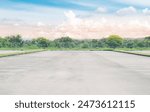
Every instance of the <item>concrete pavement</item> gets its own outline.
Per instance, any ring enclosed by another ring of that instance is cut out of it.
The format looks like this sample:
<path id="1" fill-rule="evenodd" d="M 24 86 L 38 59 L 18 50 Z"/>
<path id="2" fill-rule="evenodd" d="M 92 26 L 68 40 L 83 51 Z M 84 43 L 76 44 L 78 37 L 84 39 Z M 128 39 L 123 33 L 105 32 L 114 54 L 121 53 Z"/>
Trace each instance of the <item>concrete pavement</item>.
<path id="1" fill-rule="evenodd" d="M 34 94 L 43 95 L 41 94 L 48 95 L 67 95 L 65 94 L 74 95 L 78 95 L 82 94 L 89 95 L 114 95 L 112 94 L 119 95 L 138 95 L 138 94 L 142 95 L 146 94 L 150 95 L 150 58 L 148 57 L 139 56 L 128 54 L 114 52 L 108 51 L 46 51 L 44 52 L 36 53 L 12 57 L 0 58 L 0 94 L 9 94 L 36 95 Z"/>

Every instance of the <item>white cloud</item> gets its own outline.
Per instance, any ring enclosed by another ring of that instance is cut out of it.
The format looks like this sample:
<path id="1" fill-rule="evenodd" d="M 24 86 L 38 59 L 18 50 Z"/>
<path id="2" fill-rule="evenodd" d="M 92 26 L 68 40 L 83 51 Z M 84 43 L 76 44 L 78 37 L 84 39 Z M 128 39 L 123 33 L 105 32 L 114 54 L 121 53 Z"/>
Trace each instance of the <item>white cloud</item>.
<path id="1" fill-rule="evenodd" d="M 96 11 L 97 12 L 102 13 L 106 13 L 107 11 L 108 10 L 104 7 L 98 7 Z"/>
<path id="2" fill-rule="evenodd" d="M 20 26 L 20 24 L 16 23 L 15 22 L 14 26 Z"/>
<path id="3" fill-rule="evenodd" d="M 44 26 L 46 25 L 42 22 L 38 22 L 37 25 L 38 27 L 43 26 Z"/>
<path id="4" fill-rule="evenodd" d="M 70 10 L 70 11 L 64 13 L 66 17 L 70 20 L 72 20 L 76 18 L 76 16 L 74 12 Z"/>
<path id="5" fill-rule="evenodd" d="M 64 36 L 69 36 L 73 38 L 83 39 L 84 38 L 96 38 L 107 37 L 107 36 L 112 34 L 116 34 L 120 35 L 124 37 L 141 37 L 148 36 L 150 31 L 150 17 L 148 16 L 141 16 L 135 15 L 131 16 L 127 16 L 107 15 L 97 15 L 97 18 L 93 17 L 87 18 L 82 18 L 78 17 L 74 11 L 67 11 L 66 13 L 65 11 L 66 20 L 62 24 L 58 24 L 54 26 L 50 25 L 48 25 L 42 26 L 43 22 L 38 22 L 40 23 L 39 27 L 33 26 L 25 26 L 21 25 L 16 27 L 7 25 L 8 26 L 4 26 L 0 25 L 0 34 L 3 35 L 20 34 L 24 36 L 25 37 L 40 37 L 42 36 L 47 37 L 51 39 L 53 39 Z"/>
<path id="6" fill-rule="evenodd" d="M 111 14 L 110 15 L 106 15 L 107 9 L 103 7 L 99 7 L 96 11 L 101 13 L 104 12 L 104 14 L 97 14 L 96 12 L 91 16 L 85 16 L 89 14 L 89 13 L 83 11 L 83 12 L 75 10 L 71 11 L 66 10 L 57 8 L 40 7 L 34 6 L 30 5 L 32 6 L 28 6 L 28 7 L 30 11 L 19 11 L 15 10 L 3 9 L 0 8 L 0 19 L 6 18 L 4 22 L 7 23 L 5 22 L 11 21 L 8 23 L 10 23 L 14 25 L 10 25 L 6 24 L 7 25 L 0 24 L 0 34 L 3 35 L 20 34 L 24 36 L 25 37 L 36 37 L 43 36 L 54 39 L 63 36 L 70 36 L 76 38 L 98 38 L 105 37 L 112 34 L 118 34 L 125 37 L 142 37 L 148 35 L 149 35 L 150 29 L 150 16 L 144 15 L 136 15 L 137 11 L 134 7 L 129 7 L 121 9 L 117 11 L 117 14 L 126 15 L 130 15 L 128 16 L 119 16 Z M 147 14 L 149 13 L 149 9 L 147 8 L 143 10 L 143 13 Z M 30 23 L 28 24 L 21 24 L 21 22 Z M 15 23 L 17 27 L 13 26 L 15 25 Z M 20 24 L 19 27 L 17 24 Z"/>
<path id="7" fill-rule="evenodd" d="M 122 15 L 127 15 L 136 14 L 137 12 L 136 8 L 135 8 L 131 6 L 130 7 L 124 8 L 121 9 L 116 12 L 117 14 Z"/>
<path id="8" fill-rule="evenodd" d="M 150 9 L 146 8 L 144 10 L 143 8 L 143 13 L 147 15 L 150 15 Z"/>
<path id="9" fill-rule="evenodd" d="M 71 10 L 69 11 L 68 11 L 64 13 L 67 19 L 68 23 L 72 25 L 76 25 L 80 23 L 81 19 L 80 21 L 80 18 L 77 18 L 75 13 Z"/>
<path id="10" fill-rule="evenodd" d="M 62 24 L 57 26 L 53 31 L 53 33 L 56 32 L 57 36 L 61 37 L 62 36 L 70 36 L 76 38 L 98 38 L 105 37 L 112 34 L 118 34 L 125 37 L 143 37 L 149 35 L 150 29 L 150 22 L 149 18 L 145 17 L 140 17 L 136 15 L 130 16 L 123 16 L 107 15 L 99 16 L 96 18 L 87 18 L 85 19 L 76 17 L 75 13 L 73 11 L 69 12 L 68 13 L 67 18 L 74 18 L 68 20 L 79 20 L 81 21 L 77 23 L 79 24 L 71 24 L 69 23 L 71 22 L 67 21 Z"/>

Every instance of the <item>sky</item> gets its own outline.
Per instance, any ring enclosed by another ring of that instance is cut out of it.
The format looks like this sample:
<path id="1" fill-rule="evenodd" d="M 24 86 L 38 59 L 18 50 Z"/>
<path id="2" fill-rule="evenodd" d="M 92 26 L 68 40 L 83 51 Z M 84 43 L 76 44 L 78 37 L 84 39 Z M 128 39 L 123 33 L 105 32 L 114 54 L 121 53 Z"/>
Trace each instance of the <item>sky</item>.
<path id="1" fill-rule="evenodd" d="M 150 0 L 0 0 L 0 36 L 14 35 L 19 34 L 25 38 L 29 38 L 44 37 L 51 39 L 59 38 L 63 36 L 69 36 L 73 38 L 85 39 L 88 38 L 101 38 L 106 37 L 112 34 L 117 34 L 123 37 L 128 38 L 138 38 L 148 36 L 150 35 Z"/>

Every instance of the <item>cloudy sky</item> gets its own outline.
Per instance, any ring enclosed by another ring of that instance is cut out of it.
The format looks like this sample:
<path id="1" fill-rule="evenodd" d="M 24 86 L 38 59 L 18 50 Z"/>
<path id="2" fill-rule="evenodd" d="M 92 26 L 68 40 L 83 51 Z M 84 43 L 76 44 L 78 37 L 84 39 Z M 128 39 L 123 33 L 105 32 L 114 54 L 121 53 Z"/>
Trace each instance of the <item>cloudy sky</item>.
<path id="1" fill-rule="evenodd" d="M 120 35 L 124 37 L 144 37 L 150 35 L 150 0 L 0 0 L 0 32 L 1 36 L 20 34 L 25 38 L 33 38 L 43 36 L 51 39 L 58 38 L 62 36 L 70 36 L 73 38 L 99 38 L 106 37 L 112 34 L 116 34 Z"/>

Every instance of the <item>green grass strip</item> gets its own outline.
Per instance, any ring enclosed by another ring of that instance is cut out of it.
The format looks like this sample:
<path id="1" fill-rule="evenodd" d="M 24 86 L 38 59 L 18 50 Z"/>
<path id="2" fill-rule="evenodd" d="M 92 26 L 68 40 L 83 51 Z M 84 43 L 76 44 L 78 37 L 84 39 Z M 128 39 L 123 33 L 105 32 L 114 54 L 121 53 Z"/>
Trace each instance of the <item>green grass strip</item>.
<path id="1" fill-rule="evenodd" d="M 141 56 L 150 57 L 150 54 L 146 54 L 133 52 L 127 51 L 118 50 L 114 50 L 114 52 L 118 52 L 123 53 L 136 55 Z"/>
<path id="2" fill-rule="evenodd" d="M 32 50 L 30 51 L 25 51 L 12 53 L 0 54 L 0 58 L 5 57 L 14 56 L 28 54 L 40 52 L 45 51 L 47 50 Z"/>

